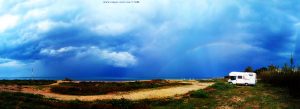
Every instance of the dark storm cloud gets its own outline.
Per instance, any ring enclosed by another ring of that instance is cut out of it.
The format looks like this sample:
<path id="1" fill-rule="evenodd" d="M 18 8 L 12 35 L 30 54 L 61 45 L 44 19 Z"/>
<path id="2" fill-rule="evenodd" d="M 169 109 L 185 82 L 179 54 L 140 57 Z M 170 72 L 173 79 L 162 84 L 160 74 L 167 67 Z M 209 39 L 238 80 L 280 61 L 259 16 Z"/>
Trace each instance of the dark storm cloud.
<path id="1" fill-rule="evenodd" d="M 233 0 L 224 2 L 207 0 L 201 1 L 183 1 L 173 2 L 168 0 L 160 1 L 149 1 L 145 0 L 135 6 L 115 4 L 113 5 L 104 4 L 100 1 L 79 1 L 75 3 L 67 0 L 62 2 L 52 1 L 30 1 L 10 2 L 0 1 L 0 10 L 7 10 L 5 11 L 0 11 L 0 43 L 4 44 L 0 48 L 0 69 L 2 75 L 14 76 L 14 73 L 2 73 L 9 69 L 5 66 L 15 67 L 16 71 L 8 70 L 6 71 L 12 72 L 19 71 L 18 75 L 25 75 L 29 67 L 34 67 L 40 70 L 40 76 L 90 76 L 94 75 L 98 76 L 139 77 L 186 77 L 219 76 L 225 75 L 227 72 L 240 70 L 249 65 L 254 66 L 255 68 L 273 63 L 274 64 L 280 64 L 287 61 L 290 53 L 299 54 L 299 40 L 298 36 L 299 28 L 299 13 L 296 12 L 300 9 L 298 1 L 280 2 L 276 0 L 266 2 L 262 1 L 237 1 Z M 26 72 L 21 72 L 24 68 Z"/>

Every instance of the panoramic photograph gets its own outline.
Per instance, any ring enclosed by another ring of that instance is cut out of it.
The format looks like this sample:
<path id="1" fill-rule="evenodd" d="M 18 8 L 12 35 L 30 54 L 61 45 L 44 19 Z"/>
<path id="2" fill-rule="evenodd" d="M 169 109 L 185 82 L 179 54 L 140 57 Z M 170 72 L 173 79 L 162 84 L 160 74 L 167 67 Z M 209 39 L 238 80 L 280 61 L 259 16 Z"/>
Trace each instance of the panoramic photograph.
<path id="1" fill-rule="evenodd" d="M 287 1 L 273 0 L 264 1 L 260 0 L 0 0 L 0 109 L 300 109 L 300 1 L 296 0 Z"/>

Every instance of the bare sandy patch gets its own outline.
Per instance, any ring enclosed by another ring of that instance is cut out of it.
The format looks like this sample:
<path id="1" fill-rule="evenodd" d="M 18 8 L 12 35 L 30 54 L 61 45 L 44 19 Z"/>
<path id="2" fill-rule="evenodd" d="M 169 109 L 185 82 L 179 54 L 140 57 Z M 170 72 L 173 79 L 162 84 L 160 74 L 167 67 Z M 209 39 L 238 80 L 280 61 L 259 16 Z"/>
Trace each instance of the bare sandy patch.
<path id="1" fill-rule="evenodd" d="M 216 107 L 216 109 L 234 109 L 232 107 L 228 106 L 218 106 L 220 107 Z"/>
<path id="2" fill-rule="evenodd" d="M 244 98 L 238 96 L 234 96 L 229 100 L 235 103 L 241 102 L 245 101 Z"/>
<path id="3" fill-rule="evenodd" d="M 22 86 L 22 87 L 20 91 L 20 87 L 12 86 L 0 86 L 1 91 L 12 91 L 17 92 L 19 91 L 24 93 L 39 94 L 43 95 L 46 97 L 53 98 L 61 100 L 75 100 L 90 101 L 99 100 L 116 99 L 120 99 L 122 98 L 132 100 L 150 99 L 154 99 L 172 97 L 183 95 L 191 91 L 192 91 L 205 88 L 213 84 L 212 82 L 210 83 L 204 82 L 206 83 L 200 83 L 197 81 L 183 81 L 186 83 L 191 83 L 191 85 L 176 86 L 159 88 L 153 89 L 144 89 L 131 91 L 125 92 L 120 92 L 107 94 L 101 95 L 90 95 L 86 96 L 72 95 L 66 95 L 53 93 L 51 92 L 49 87 L 44 87 L 40 89 L 35 86 Z M 59 83 L 51 84 L 54 85 L 58 85 L 61 81 Z"/>

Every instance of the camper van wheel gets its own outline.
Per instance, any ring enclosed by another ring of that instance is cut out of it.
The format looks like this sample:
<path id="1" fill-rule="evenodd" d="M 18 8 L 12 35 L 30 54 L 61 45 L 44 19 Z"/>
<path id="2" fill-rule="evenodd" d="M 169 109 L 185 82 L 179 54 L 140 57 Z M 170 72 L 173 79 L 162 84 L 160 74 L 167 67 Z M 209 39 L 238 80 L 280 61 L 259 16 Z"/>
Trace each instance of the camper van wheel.
<path id="1" fill-rule="evenodd" d="M 248 83 L 245 83 L 246 86 L 248 86 Z"/>

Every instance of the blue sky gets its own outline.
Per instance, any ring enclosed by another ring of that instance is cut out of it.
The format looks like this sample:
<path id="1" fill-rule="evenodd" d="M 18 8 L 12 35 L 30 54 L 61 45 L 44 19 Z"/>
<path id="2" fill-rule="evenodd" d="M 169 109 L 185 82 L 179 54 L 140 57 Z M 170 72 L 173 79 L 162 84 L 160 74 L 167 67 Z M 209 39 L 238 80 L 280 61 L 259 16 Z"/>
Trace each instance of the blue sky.
<path id="1" fill-rule="evenodd" d="M 0 0 L 0 77 L 31 76 L 31 67 L 36 71 L 36 76 L 61 76 L 138 77 L 214 77 L 223 76 L 232 71 L 241 71 L 247 66 L 259 67 L 271 64 L 281 65 L 289 60 L 291 52 L 299 61 L 300 45 L 300 39 L 299 35 L 300 29 L 300 1 L 295 0 L 289 1 L 271 0 L 267 1 L 255 0 L 228 0 L 224 1 L 214 0 L 139 0 L 139 3 L 105 3 L 101 0 L 65 0 L 61 1 L 53 0 Z"/>

